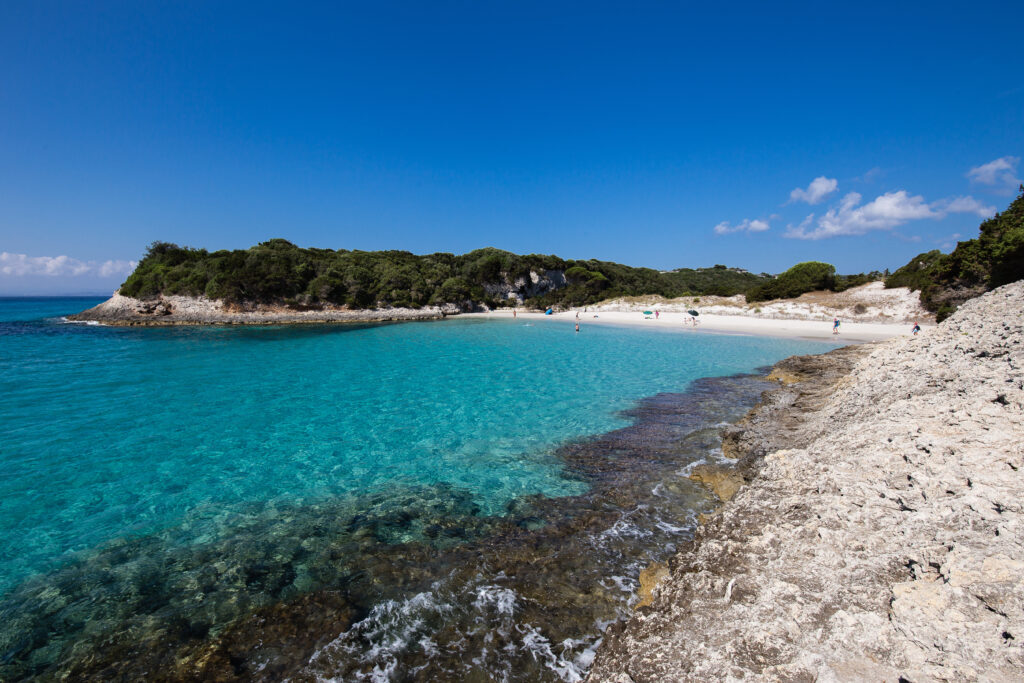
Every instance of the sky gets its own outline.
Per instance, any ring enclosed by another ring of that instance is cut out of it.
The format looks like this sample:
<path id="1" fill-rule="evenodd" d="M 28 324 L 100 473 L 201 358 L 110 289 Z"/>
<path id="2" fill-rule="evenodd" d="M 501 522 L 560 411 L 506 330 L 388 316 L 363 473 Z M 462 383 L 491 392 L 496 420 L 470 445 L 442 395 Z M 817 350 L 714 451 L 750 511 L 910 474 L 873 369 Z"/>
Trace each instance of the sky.
<path id="1" fill-rule="evenodd" d="M 773 274 L 806 259 L 832 262 L 842 274 L 899 267 L 916 254 L 976 236 L 979 222 L 1012 202 L 1024 171 L 1024 83 L 1019 38 L 1024 2 L 847 3 L 529 2 L 65 2 L 8 0 L 0 9 L 0 295 L 110 293 L 155 240 L 211 249 L 244 248 L 277 236 L 307 247 L 461 253 L 485 246 L 666 269 L 722 264 Z"/>

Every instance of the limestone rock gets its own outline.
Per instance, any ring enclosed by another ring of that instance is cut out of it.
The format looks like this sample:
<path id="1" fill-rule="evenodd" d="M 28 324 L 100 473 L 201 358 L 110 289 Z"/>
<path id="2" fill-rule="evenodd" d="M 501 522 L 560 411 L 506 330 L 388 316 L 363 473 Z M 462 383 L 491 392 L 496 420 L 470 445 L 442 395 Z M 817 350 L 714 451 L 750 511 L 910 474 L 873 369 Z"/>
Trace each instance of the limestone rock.
<path id="1" fill-rule="evenodd" d="M 690 478 L 703 484 L 712 490 L 717 497 L 724 502 L 730 500 L 744 483 L 744 479 L 740 473 L 732 468 L 710 465 L 701 465 L 693 469 Z"/>
<path id="2" fill-rule="evenodd" d="M 636 606 L 638 608 L 650 605 L 653 601 L 653 592 L 656 587 L 669 576 L 669 569 L 663 564 L 659 563 L 655 563 L 640 572 L 638 579 L 640 584 L 638 591 L 640 599 Z"/>
<path id="3" fill-rule="evenodd" d="M 924 334 L 848 351 L 854 368 L 847 378 L 837 365 L 832 382 L 810 387 L 800 377 L 815 374 L 784 365 L 779 371 L 798 380 L 771 394 L 736 430 L 726 430 L 727 452 L 736 456 L 749 482 L 717 514 L 704 519 L 693 544 L 670 561 L 670 577 L 653 592 L 653 602 L 624 625 L 611 626 L 591 668 L 590 681 L 822 680 L 1005 681 L 1024 679 L 1024 361 L 1024 282 L 1016 282 L 968 302 L 949 320 Z M 829 354 L 807 362 L 826 364 Z"/>

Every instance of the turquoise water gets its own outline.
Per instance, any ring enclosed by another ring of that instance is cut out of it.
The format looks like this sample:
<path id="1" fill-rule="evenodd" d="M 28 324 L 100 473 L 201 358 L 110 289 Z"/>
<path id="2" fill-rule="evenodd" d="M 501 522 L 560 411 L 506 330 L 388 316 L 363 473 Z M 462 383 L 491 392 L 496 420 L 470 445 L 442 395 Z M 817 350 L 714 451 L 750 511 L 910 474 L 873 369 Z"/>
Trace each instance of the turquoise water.
<path id="1" fill-rule="evenodd" d="M 561 444 L 628 424 L 620 413 L 645 396 L 683 390 L 696 378 L 747 372 L 793 354 L 824 352 L 832 346 L 816 342 L 707 334 L 693 331 L 659 332 L 585 324 L 578 335 L 568 322 L 465 319 L 383 325 L 237 328 L 110 328 L 65 323 L 59 318 L 99 302 L 81 299 L 0 299 L 0 538 L 0 594 L 116 539 L 174 531 L 175 544 L 201 544 L 224 534 L 224 519 L 255 504 L 281 510 L 438 484 L 467 496 L 482 515 L 501 515 L 514 500 L 533 494 L 554 497 L 581 494 L 588 486 L 553 455 Z"/>

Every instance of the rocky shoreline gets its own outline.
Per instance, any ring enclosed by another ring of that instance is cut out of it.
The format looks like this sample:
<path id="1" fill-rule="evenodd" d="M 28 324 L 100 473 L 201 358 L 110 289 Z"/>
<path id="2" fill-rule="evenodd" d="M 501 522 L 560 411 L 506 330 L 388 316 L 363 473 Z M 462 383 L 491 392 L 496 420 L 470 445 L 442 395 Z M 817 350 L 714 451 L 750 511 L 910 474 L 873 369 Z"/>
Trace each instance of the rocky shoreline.
<path id="1" fill-rule="evenodd" d="M 627 623 L 610 626 L 587 680 L 615 682 L 733 680 L 1019 680 L 1024 672 L 1024 540 L 1021 518 L 1024 489 L 1024 326 L 1024 282 L 1017 282 L 970 301 L 941 326 L 920 337 L 845 349 L 823 356 L 785 360 L 774 371 L 783 384 L 725 436 L 724 452 L 737 458 L 738 467 L 723 497 L 735 496 L 701 524 L 692 543 L 674 556 L 648 601 Z M 713 487 L 725 477 L 721 473 L 696 471 L 695 476 Z"/>
<path id="2" fill-rule="evenodd" d="M 702 486 L 679 475 L 720 447 L 722 421 L 739 420 L 771 384 L 762 373 L 697 379 L 681 393 L 664 392 L 641 399 L 625 413 L 627 426 L 561 444 L 554 455 L 569 477 L 586 483 L 580 495 L 553 497 L 533 495 L 513 499 L 497 516 L 484 513 L 468 490 L 447 484 L 423 486 L 395 485 L 384 491 L 305 502 L 244 505 L 209 527 L 202 516 L 154 533 L 112 540 L 50 573 L 25 581 L 0 606 L 0 680 L 150 680 L 189 680 L 302 681 L 379 679 L 437 681 L 492 680 L 527 681 L 581 680 L 605 623 L 629 616 L 637 582 L 649 587 L 658 572 L 636 575 L 646 566 L 663 567 L 677 546 L 691 538 L 698 514 L 711 512 L 718 503 Z"/>
<path id="3" fill-rule="evenodd" d="M 270 304 L 234 305 L 204 297 L 192 297 L 169 295 L 150 300 L 140 300 L 115 293 L 110 299 L 90 309 L 67 317 L 71 322 L 89 322 L 115 326 L 247 325 L 288 324 L 354 323 L 421 320 L 433 320 L 459 313 L 460 309 L 453 305 L 424 307 L 419 309 L 405 308 L 358 309 L 330 306 L 306 310 Z"/>

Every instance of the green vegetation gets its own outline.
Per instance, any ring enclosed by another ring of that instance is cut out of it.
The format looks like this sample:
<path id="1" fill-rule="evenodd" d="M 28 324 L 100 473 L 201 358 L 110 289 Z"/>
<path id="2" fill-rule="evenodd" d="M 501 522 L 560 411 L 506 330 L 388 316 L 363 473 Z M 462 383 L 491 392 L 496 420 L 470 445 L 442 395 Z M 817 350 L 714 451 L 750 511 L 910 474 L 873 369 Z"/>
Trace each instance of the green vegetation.
<path id="1" fill-rule="evenodd" d="M 830 264 L 813 261 L 797 264 L 777 277 L 758 286 L 747 292 L 747 302 L 753 302 L 796 297 L 807 292 L 834 288 L 836 281 L 835 267 Z"/>
<path id="2" fill-rule="evenodd" d="M 953 313 L 959 304 L 984 292 L 1024 277 L 1024 186 L 1021 186 L 1019 195 L 1003 213 L 998 214 L 980 224 L 980 233 L 977 238 L 959 243 L 951 254 L 943 254 L 936 250 L 918 255 L 907 264 L 893 273 L 886 281 L 887 288 L 905 286 L 921 292 L 922 306 L 936 313 L 937 320 L 941 321 Z"/>
<path id="3" fill-rule="evenodd" d="M 812 261 L 798 264 L 776 277 L 753 288 L 746 294 L 748 302 L 754 302 L 786 298 L 794 298 L 811 291 L 828 290 L 837 292 L 882 279 L 882 273 L 875 271 L 853 275 L 837 275 L 834 266 L 826 263 Z"/>
<path id="4" fill-rule="evenodd" d="M 668 298 L 695 294 L 734 295 L 767 281 L 768 277 L 722 266 L 664 272 L 596 260 L 574 261 L 548 255 L 518 255 L 489 247 L 458 256 L 446 252 L 420 256 L 402 251 L 373 252 L 300 248 L 284 239 L 273 239 L 246 250 L 208 252 L 163 242 L 154 243 L 120 289 L 123 295 L 144 299 L 162 294 L 199 295 L 241 304 L 271 301 L 295 307 L 318 307 L 326 303 L 361 308 L 381 306 L 419 306 L 448 303 L 468 307 L 475 304 L 508 305 L 508 292 L 515 292 L 537 306 L 585 305 L 616 296 L 662 295 Z M 531 273 L 540 279 L 534 284 Z"/>
<path id="5" fill-rule="evenodd" d="M 510 304 L 509 293 L 524 298 L 529 306 L 579 307 L 614 297 L 658 295 L 667 298 L 707 295 L 728 296 L 745 293 L 749 302 L 795 297 L 814 290 L 838 291 L 883 278 L 881 273 L 838 276 L 833 265 L 814 261 L 797 264 L 777 277 L 755 274 L 717 264 L 711 268 L 660 271 L 595 260 L 565 260 L 553 255 L 518 255 L 489 247 L 459 256 L 444 252 L 421 256 L 403 251 L 374 252 L 300 248 L 284 239 L 273 239 L 248 249 L 212 252 L 161 242 L 153 243 L 137 267 L 119 289 L 123 295 L 146 299 L 162 294 L 204 296 L 237 304 L 276 303 L 299 308 L 315 308 L 328 304 L 360 308 L 454 304 L 467 309 L 481 304 L 493 307 Z M 887 282 L 914 282 L 918 288 L 930 281 L 935 251 L 893 274 Z"/>
<path id="6" fill-rule="evenodd" d="M 884 281 L 887 288 L 906 287 L 915 291 L 919 291 L 932 282 L 934 275 L 934 267 L 944 256 L 940 250 L 934 250 L 917 255 L 905 265 L 895 271 Z"/>

